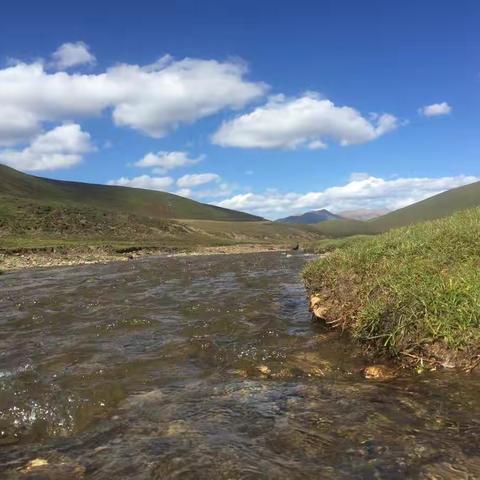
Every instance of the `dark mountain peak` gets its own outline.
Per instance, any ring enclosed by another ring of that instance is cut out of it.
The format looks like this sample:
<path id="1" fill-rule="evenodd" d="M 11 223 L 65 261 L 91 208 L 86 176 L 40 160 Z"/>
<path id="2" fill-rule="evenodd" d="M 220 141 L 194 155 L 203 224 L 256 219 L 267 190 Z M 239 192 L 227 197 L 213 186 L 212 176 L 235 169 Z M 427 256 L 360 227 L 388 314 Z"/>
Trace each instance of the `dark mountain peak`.
<path id="1" fill-rule="evenodd" d="M 284 223 L 299 224 L 313 224 L 318 223 L 329 220 L 340 220 L 344 217 L 332 213 L 326 209 L 317 209 L 319 210 L 310 211 L 300 215 L 292 216 L 276 220 L 278 222 Z"/>

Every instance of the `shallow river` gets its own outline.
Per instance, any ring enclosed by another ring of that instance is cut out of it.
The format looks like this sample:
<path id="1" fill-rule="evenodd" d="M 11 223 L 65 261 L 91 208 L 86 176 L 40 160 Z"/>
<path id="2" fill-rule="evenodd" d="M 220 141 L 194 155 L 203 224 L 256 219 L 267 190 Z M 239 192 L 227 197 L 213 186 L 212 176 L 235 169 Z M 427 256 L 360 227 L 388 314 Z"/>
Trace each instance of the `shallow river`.
<path id="1" fill-rule="evenodd" d="M 307 258 L 276 253 L 144 259 L 126 263 L 41 270 L 7 274 L 0 277 L 0 478 L 97 479 L 388 479 L 480 479 L 480 376 L 446 372 L 406 376 L 384 383 L 363 379 L 359 372 L 366 362 L 348 341 L 311 319 L 299 273 Z M 28 464 L 34 459 L 44 459 L 45 466 Z"/>

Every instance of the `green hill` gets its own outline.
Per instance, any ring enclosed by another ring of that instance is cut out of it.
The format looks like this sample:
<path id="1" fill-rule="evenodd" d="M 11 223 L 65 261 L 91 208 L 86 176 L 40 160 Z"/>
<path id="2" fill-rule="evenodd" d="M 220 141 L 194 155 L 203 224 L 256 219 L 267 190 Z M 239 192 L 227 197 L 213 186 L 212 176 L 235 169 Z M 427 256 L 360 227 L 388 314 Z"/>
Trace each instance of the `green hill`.
<path id="1" fill-rule="evenodd" d="M 363 235 L 383 233 L 391 229 L 410 225 L 429 220 L 434 220 L 448 216 L 458 211 L 480 206 L 480 181 L 471 184 L 456 188 L 436 195 L 408 206 L 368 221 L 350 220 L 331 220 L 312 226 L 321 234 L 332 238 L 356 235 Z"/>
<path id="2" fill-rule="evenodd" d="M 403 208 L 374 219 L 368 222 L 373 227 L 375 231 L 382 232 L 386 231 L 392 228 L 400 227 L 425 221 L 446 217 L 458 211 L 480 206 L 480 182 L 476 182 L 471 184 L 456 188 L 439 194 Z"/>
<path id="3" fill-rule="evenodd" d="M 10 168 L 0 165 L 0 268 L 7 261 L 11 263 L 11 256 L 44 252 L 62 253 L 67 258 L 77 254 L 80 262 L 89 255 L 93 248 L 101 258 L 104 252 L 118 252 L 147 250 L 166 251 L 186 251 L 211 247 L 234 246 L 244 244 L 289 246 L 319 241 L 321 235 L 308 226 L 297 226 L 277 224 L 252 215 L 196 202 L 173 194 L 125 187 L 108 186 L 53 180 L 27 175 Z M 24 266 L 24 262 L 19 260 L 19 266 Z M 47 259 L 42 264 L 49 264 Z"/>
<path id="4" fill-rule="evenodd" d="M 99 185 L 46 179 L 25 174 L 0 164 L 0 196 L 7 196 L 17 199 L 27 199 L 33 202 L 42 204 L 67 206 L 87 206 L 105 210 L 160 219 L 192 219 L 238 221 L 258 221 L 263 219 L 249 214 L 204 204 L 169 193 L 123 187 Z"/>

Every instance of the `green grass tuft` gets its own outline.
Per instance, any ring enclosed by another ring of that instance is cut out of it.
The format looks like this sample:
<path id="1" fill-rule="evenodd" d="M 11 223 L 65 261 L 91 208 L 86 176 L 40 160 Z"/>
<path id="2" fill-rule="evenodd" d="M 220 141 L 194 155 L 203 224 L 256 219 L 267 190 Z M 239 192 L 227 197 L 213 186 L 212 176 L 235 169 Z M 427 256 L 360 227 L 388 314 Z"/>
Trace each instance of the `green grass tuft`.
<path id="1" fill-rule="evenodd" d="M 303 274 L 310 292 L 320 294 L 328 308 L 327 320 L 338 321 L 359 341 L 365 343 L 373 352 L 443 363 L 471 363 L 480 353 L 480 207 L 458 213 L 446 218 L 395 230 L 367 239 L 361 238 L 308 265 Z"/>
<path id="2" fill-rule="evenodd" d="M 372 237 L 368 235 L 354 235 L 354 236 L 331 239 L 329 238 L 323 239 L 316 243 L 311 246 L 308 250 L 313 253 L 319 254 L 323 254 L 328 253 L 341 248 L 345 248 L 355 243 L 361 242 L 367 240 Z"/>

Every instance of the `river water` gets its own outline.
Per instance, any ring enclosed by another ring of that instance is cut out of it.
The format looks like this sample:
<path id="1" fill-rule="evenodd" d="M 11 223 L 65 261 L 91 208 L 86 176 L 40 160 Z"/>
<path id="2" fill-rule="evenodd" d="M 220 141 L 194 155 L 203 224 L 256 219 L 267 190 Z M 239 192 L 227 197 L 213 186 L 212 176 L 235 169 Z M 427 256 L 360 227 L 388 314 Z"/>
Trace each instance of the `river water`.
<path id="1" fill-rule="evenodd" d="M 415 479 L 480 479 L 480 375 L 440 372 L 420 375 L 404 374 L 389 382 L 368 381 L 359 374 L 366 361 L 350 342 L 310 318 L 300 273 L 308 257 L 278 253 L 142 259 L 126 263 L 38 270 L 6 274 L 0 277 L 0 478 L 71 479 Z M 44 465 L 28 465 L 33 459 L 42 459 Z"/>

